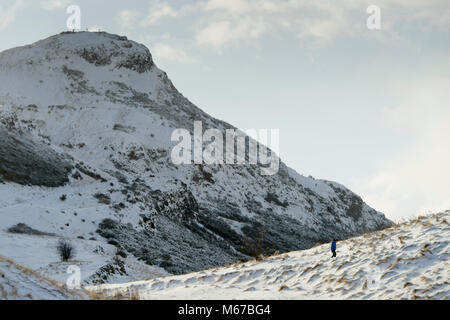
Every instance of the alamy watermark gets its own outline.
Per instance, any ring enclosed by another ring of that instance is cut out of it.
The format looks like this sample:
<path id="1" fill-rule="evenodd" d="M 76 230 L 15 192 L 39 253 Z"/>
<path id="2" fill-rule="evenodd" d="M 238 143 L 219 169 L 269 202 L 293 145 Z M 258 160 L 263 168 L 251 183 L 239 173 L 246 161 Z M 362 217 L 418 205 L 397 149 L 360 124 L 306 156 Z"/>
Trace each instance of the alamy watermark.
<path id="1" fill-rule="evenodd" d="M 279 169 L 279 129 L 270 129 L 270 139 L 268 129 L 250 129 L 243 132 L 239 130 L 229 129 L 225 130 L 225 133 L 217 129 L 208 129 L 203 132 L 203 123 L 200 121 L 194 121 L 194 135 L 192 136 L 188 129 L 179 129 L 173 131 L 171 137 L 172 142 L 179 142 L 172 148 L 171 155 L 171 160 L 175 165 L 186 164 L 205 164 L 209 165 L 216 164 L 236 164 L 241 165 L 248 164 L 261 165 L 260 172 L 263 175 L 273 175 L 277 173 Z"/>
<path id="2" fill-rule="evenodd" d="M 70 15 L 67 19 L 66 21 L 66 25 L 69 30 L 73 30 L 76 31 L 81 30 L 81 10 L 79 6 L 77 5 L 71 5 L 66 9 L 66 13 Z"/>
<path id="3" fill-rule="evenodd" d="M 370 14 L 366 21 L 366 25 L 369 30 L 380 30 L 381 28 L 381 10 L 379 6 L 375 5 L 369 5 L 366 10 L 367 14 Z"/>
<path id="4" fill-rule="evenodd" d="M 81 270 L 79 266 L 75 265 L 70 265 L 67 269 L 66 273 L 71 275 L 67 278 L 66 284 L 69 289 L 80 289 L 81 287 Z"/>
<path id="5" fill-rule="evenodd" d="M 66 8 L 66 13 L 70 15 L 66 21 L 66 25 L 69 30 L 77 31 L 81 30 L 81 10 L 80 6 L 76 5 L 71 5 Z M 366 21 L 366 25 L 369 30 L 381 30 L 381 10 L 379 6 L 372 4 L 367 7 L 366 12 L 369 15 Z"/>
<path id="6" fill-rule="evenodd" d="M 381 279 L 383 274 L 382 269 L 376 266 L 375 267 L 371 267 L 366 269 L 367 279 L 366 277 L 367 285 L 367 289 L 370 291 L 375 290 L 379 288 L 381 283 Z"/>

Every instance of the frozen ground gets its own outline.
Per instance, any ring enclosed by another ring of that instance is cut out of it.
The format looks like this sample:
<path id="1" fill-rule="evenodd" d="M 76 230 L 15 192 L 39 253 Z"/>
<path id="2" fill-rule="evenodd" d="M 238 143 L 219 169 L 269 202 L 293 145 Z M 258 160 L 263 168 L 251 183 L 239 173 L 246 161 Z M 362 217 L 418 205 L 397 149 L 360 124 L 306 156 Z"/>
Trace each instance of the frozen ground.
<path id="1" fill-rule="evenodd" d="M 110 282 L 124 282 L 167 275 L 169 274 L 161 268 L 149 265 L 137 260 L 133 255 L 128 255 L 124 258 L 117 255 L 118 249 L 113 245 L 105 243 L 95 232 L 97 225 L 102 219 L 111 215 L 111 211 L 108 206 L 100 205 L 95 198 L 82 197 L 81 192 L 96 192 L 96 184 L 85 186 L 68 186 L 56 189 L 49 188 L 20 186 L 15 184 L 0 184 L 0 193 L 3 197 L 0 201 L 0 254 L 26 267 L 34 270 L 49 278 L 64 283 L 68 277 L 67 268 L 71 265 L 78 265 L 81 270 L 81 279 L 83 283 Z M 61 262 L 56 250 L 57 242 L 62 239 L 69 241 L 75 249 L 75 256 L 73 261 Z M 54 235 L 37 235 L 9 233 L 8 229 L 18 223 L 23 223 L 40 232 L 49 233 Z M 61 194 L 77 194 L 64 201 L 59 200 Z"/>
<path id="2" fill-rule="evenodd" d="M 11 300 L 28 300 L 35 299 L 56 300 L 66 300 L 89 299 L 96 298 L 96 295 L 91 295 L 83 290 L 70 290 L 53 280 L 44 277 L 37 272 L 17 264 L 11 260 L 0 255 L 0 300 L 4 299 Z"/>
<path id="3" fill-rule="evenodd" d="M 70 266 L 75 265 L 79 267 L 81 272 L 81 281 L 84 283 L 89 283 L 101 281 L 105 275 L 108 282 L 127 282 L 135 280 L 144 279 L 168 275 L 168 273 L 157 267 L 153 267 L 139 261 L 131 255 L 124 258 L 116 256 L 116 249 L 114 246 L 97 241 L 78 239 L 63 238 L 55 236 L 44 236 L 17 234 L 13 234 L 5 232 L 0 232 L 0 254 L 14 261 L 14 262 L 36 271 L 41 275 L 64 284 L 70 275 L 67 270 Z M 67 262 L 61 262 L 56 249 L 57 244 L 60 239 L 65 239 L 75 247 L 75 258 Z M 124 272 L 119 269 L 123 263 Z"/>
<path id="4" fill-rule="evenodd" d="M 369 233 L 362 236 L 338 242 L 337 259 L 330 259 L 329 244 L 320 245 L 311 249 L 272 256 L 259 261 L 251 261 L 222 268 L 216 268 L 189 274 L 123 284 L 109 284 L 86 288 L 93 291 L 104 293 L 112 297 L 133 296 L 142 299 L 373 299 L 450 299 L 449 269 L 450 247 L 450 211 L 422 217 L 397 225 L 385 230 Z"/>

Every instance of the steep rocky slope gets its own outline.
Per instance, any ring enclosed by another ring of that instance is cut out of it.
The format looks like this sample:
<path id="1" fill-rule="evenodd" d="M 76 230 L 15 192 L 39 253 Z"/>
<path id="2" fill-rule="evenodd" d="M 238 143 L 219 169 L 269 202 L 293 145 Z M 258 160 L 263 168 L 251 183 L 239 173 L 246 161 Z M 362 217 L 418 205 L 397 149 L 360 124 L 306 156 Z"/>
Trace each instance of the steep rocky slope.
<path id="1" fill-rule="evenodd" d="M 174 165 L 170 156 L 175 143 L 170 140 L 175 128 L 184 128 L 193 133 L 194 121 L 202 121 L 203 129 L 214 128 L 223 132 L 234 127 L 206 114 L 178 92 L 164 72 L 157 68 L 147 47 L 122 37 L 105 33 L 79 32 L 60 34 L 27 46 L 11 49 L 0 53 L 0 182 L 0 224 L 4 230 L 18 223 L 24 223 L 37 230 L 67 237 L 97 238 L 109 243 L 151 265 L 160 266 L 172 273 L 179 274 L 248 259 L 260 253 L 282 252 L 308 248 L 319 242 L 327 241 L 334 237 L 341 239 L 386 227 L 392 224 L 383 215 L 365 204 L 361 198 L 338 183 L 301 176 L 280 162 L 280 169 L 276 175 L 260 175 L 259 165 Z"/>

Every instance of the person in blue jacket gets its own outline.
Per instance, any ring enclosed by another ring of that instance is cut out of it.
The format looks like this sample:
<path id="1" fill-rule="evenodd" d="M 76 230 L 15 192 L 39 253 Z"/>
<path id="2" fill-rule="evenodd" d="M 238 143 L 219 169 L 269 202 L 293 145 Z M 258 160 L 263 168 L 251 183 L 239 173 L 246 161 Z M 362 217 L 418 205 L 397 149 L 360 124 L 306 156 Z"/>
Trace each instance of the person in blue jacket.
<path id="1" fill-rule="evenodd" d="M 336 241 L 337 240 L 333 239 L 331 245 L 332 258 L 335 257 L 336 257 Z"/>

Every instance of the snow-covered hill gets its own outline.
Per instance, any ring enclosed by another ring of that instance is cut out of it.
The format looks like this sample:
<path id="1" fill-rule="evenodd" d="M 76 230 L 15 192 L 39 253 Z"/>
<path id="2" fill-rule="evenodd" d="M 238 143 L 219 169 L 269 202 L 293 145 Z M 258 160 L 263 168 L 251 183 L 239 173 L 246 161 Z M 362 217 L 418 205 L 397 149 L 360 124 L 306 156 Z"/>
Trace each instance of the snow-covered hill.
<path id="1" fill-rule="evenodd" d="M 334 237 L 341 239 L 390 226 L 391 222 L 380 213 L 366 205 L 361 198 L 338 183 L 304 177 L 281 163 L 279 172 L 271 176 L 261 176 L 258 165 L 175 165 L 170 158 L 171 149 L 176 143 L 171 141 L 171 134 L 177 127 L 192 131 L 194 121 L 203 121 L 203 129 L 214 128 L 223 132 L 233 127 L 204 113 L 177 91 L 165 73 L 157 68 L 147 48 L 124 37 L 104 33 L 66 32 L 27 46 L 11 49 L 0 53 L 0 183 L 0 254 L 11 255 L 26 266 L 50 269 L 50 251 L 55 249 L 42 239 L 33 242 L 35 235 L 13 235 L 25 243 L 33 243 L 33 251 L 28 252 L 25 245 L 15 251 L 7 250 L 13 236 L 6 230 L 21 223 L 42 233 L 52 234 L 49 239 L 68 238 L 76 244 L 82 257 L 87 260 L 82 269 L 86 283 L 92 283 L 96 268 L 106 268 L 113 261 L 113 270 L 120 269 L 120 263 L 132 270 L 138 261 L 142 274 L 164 274 L 165 270 L 175 275 L 246 260 L 261 253 L 284 252 L 312 247 L 315 243 L 327 241 Z M 118 273 L 108 274 L 94 281 L 108 282 L 133 280 Z M 92 254 L 98 245 L 107 247 L 111 254 Z M 44 254 L 43 263 L 34 265 Z"/>
<path id="2" fill-rule="evenodd" d="M 194 273 L 126 284 L 110 284 L 87 288 L 96 292 L 102 292 L 112 297 L 128 296 L 131 292 L 142 299 L 446 299 L 450 299 L 450 211 L 422 217 L 383 230 L 366 234 L 362 236 L 338 242 L 336 259 L 330 259 L 329 244 L 320 245 L 311 249 L 272 256 L 259 261 L 251 261 L 222 268 L 217 268 Z"/>

